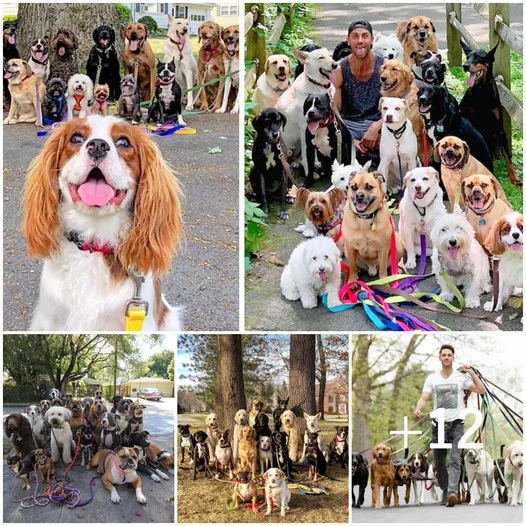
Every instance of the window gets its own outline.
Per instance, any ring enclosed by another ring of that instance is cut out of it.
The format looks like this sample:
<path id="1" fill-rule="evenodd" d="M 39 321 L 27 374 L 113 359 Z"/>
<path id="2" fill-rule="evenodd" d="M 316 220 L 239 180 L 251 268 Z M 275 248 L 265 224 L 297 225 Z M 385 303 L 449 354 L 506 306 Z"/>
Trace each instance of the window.
<path id="1" fill-rule="evenodd" d="M 339 413 L 342 414 L 347 414 L 347 405 L 343 403 L 341 404 L 339 404 Z"/>
<path id="2" fill-rule="evenodd" d="M 205 20 L 205 16 L 203 15 L 198 15 L 194 14 L 190 16 L 191 21 L 200 22 L 204 22 Z"/>
<path id="3" fill-rule="evenodd" d="M 334 400 L 333 396 L 329 396 L 328 399 L 329 404 L 333 404 Z"/>
<path id="4" fill-rule="evenodd" d="M 229 16 L 238 15 L 238 5 L 222 5 L 220 6 L 219 7 L 219 15 L 222 16 Z"/>
<path id="5" fill-rule="evenodd" d="M 174 18 L 188 18 L 188 6 L 179 5 L 175 5 L 175 6 L 176 7 L 172 8 L 173 13 Z"/>

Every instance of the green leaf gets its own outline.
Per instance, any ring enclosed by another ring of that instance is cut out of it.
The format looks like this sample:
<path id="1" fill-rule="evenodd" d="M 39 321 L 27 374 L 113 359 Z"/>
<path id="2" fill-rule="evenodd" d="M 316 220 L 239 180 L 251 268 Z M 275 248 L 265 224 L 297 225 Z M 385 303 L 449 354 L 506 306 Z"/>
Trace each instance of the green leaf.
<path id="1" fill-rule="evenodd" d="M 210 154 L 214 154 L 223 152 L 221 151 L 223 150 L 219 147 L 210 147 L 212 148 L 207 148 L 207 152 Z"/>

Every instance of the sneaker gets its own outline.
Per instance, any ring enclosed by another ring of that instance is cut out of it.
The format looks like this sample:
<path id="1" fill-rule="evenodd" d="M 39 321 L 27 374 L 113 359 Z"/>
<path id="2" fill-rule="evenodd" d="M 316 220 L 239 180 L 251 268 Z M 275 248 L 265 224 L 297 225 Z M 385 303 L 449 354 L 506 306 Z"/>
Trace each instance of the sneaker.
<path id="1" fill-rule="evenodd" d="M 447 498 L 447 507 L 454 507 L 458 502 L 458 500 L 457 495 L 452 493 L 453 494 L 449 494 Z"/>

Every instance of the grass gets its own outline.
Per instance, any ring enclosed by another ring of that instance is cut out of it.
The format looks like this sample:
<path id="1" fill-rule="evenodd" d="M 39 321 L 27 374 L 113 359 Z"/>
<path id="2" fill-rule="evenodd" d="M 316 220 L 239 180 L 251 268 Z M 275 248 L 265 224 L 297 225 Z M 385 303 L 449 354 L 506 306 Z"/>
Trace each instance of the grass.
<path id="1" fill-rule="evenodd" d="M 147 38 L 149 42 L 156 57 L 162 60 L 163 56 L 163 47 L 166 40 L 166 36 L 162 35 L 155 36 Z M 194 57 L 197 59 L 198 53 L 200 46 L 197 36 L 191 36 L 190 39 Z"/>
<path id="2" fill-rule="evenodd" d="M 248 512 L 243 504 L 238 510 L 228 512 L 227 503 L 232 501 L 233 485 L 224 474 L 219 481 L 205 478 L 202 472 L 198 473 L 197 480 L 193 482 L 193 473 L 189 462 L 185 461 L 185 465 L 178 467 L 178 479 L 177 498 L 178 522 L 189 523 L 285 523 L 293 522 L 310 523 L 347 523 L 349 519 L 349 505 L 348 472 L 339 466 L 329 466 L 328 474 L 339 481 L 327 479 L 320 482 L 329 490 L 329 495 L 317 496 L 302 495 L 297 489 L 291 489 L 292 494 L 289 511 L 284 520 L 275 509 L 270 517 Z M 348 425 L 348 420 L 343 418 L 332 418 L 319 423 L 325 444 L 329 444 L 334 436 L 334 425 Z M 195 415 L 181 415 L 178 422 L 191 424 L 191 431 L 205 430 L 205 419 L 207 415 Z M 296 480 L 303 477 L 306 468 L 295 466 L 293 476 Z M 258 509 L 265 514 L 266 505 Z M 186 421 L 186 416 L 194 420 Z"/>

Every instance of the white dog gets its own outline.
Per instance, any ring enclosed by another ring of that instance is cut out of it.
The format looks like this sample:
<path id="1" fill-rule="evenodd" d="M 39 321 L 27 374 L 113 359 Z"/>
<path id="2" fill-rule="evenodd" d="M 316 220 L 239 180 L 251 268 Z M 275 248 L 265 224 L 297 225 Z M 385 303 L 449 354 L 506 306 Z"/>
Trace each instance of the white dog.
<path id="1" fill-rule="evenodd" d="M 233 462 L 235 466 L 238 458 L 238 446 L 240 437 L 241 429 L 249 425 L 249 415 L 247 411 L 243 409 L 237 411 L 234 419 L 235 421 L 233 437 Z"/>
<path id="2" fill-rule="evenodd" d="M 522 441 L 515 441 L 508 447 L 505 461 L 504 470 L 505 483 L 508 489 L 511 488 L 508 495 L 508 501 L 512 507 L 522 504 L 523 480 L 523 446 Z"/>
<path id="3" fill-rule="evenodd" d="M 72 120 L 74 117 L 85 118 L 91 113 L 91 106 L 93 102 L 93 82 L 87 75 L 81 74 L 75 74 L 68 80 L 67 98 L 68 116 L 68 120 Z"/>
<path id="4" fill-rule="evenodd" d="M 453 301 L 454 294 L 441 274 L 443 270 L 455 285 L 464 287 L 463 293 L 467 308 L 478 308 L 480 304 L 480 294 L 491 291 L 488 259 L 483 249 L 476 239 L 474 229 L 457 206 L 456 212 L 440 216 L 436 221 L 431 233 L 431 240 L 433 245 L 432 266 L 441 290 L 440 298 L 446 301 Z"/>
<path id="5" fill-rule="evenodd" d="M 197 63 L 192 53 L 192 48 L 189 36 L 189 21 L 186 19 L 175 18 L 168 13 L 168 25 L 167 38 L 164 43 L 163 50 L 164 55 L 163 62 L 169 62 L 174 58 L 176 67 L 176 81 L 182 89 L 187 89 L 187 99 L 186 110 L 191 111 L 194 105 L 192 88 L 196 84 L 197 76 Z"/>
<path id="6" fill-rule="evenodd" d="M 376 54 L 381 55 L 389 60 L 396 59 L 403 61 L 404 49 L 394 33 L 388 35 L 384 35 L 381 33 L 376 33 L 373 42 L 372 51 Z"/>
<path id="7" fill-rule="evenodd" d="M 290 78 L 292 69 L 290 60 L 286 55 L 280 54 L 276 54 L 268 57 L 265 63 L 265 72 L 258 78 L 256 87 L 253 94 L 252 101 L 258 105 L 251 110 L 256 114 L 268 107 L 274 107 L 280 96 L 291 86 Z"/>
<path id="8" fill-rule="evenodd" d="M 306 135 L 307 123 L 303 113 L 303 105 L 309 94 L 318 95 L 331 94 L 335 92 L 330 80 L 330 75 L 337 66 L 326 47 L 312 51 L 311 53 L 295 50 L 294 55 L 304 66 L 304 72 L 297 77 L 289 89 L 282 94 L 275 106 L 287 119 L 282 136 L 284 142 L 297 159 L 300 157 L 306 175 L 308 172 Z"/>
<path id="9" fill-rule="evenodd" d="M 262 475 L 265 471 L 269 464 L 272 469 L 274 466 L 273 458 L 274 459 L 272 443 L 272 438 L 267 436 L 262 436 L 259 438 L 258 457 L 260 462 L 261 472 Z"/>
<path id="10" fill-rule="evenodd" d="M 291 493 L 288 488 L 286 475 L 281 469 L 275 468 L 271 468 L 264 474 L 265 484 L 265 492 L 267 508 L 266 515 L 270 515 L 272 511 L 273 505 L 277 508 L 281 509 L 280 513 L 282 517 L 286 517 L 286 511 L 290 510 L 289 505 L 291 497 Z"/>
<path id="11" fill-rule="evenodd" d="M 51 456 L 54 463 L 58 462 L 60 458 L 60 449 L 62 449 L 62 462 L 68 466 L 72 459 L 71 451 L 73 438 L 69 422 L 71 418 L 71 413 L 67 408 L 58 406 L 53 406 L 46 412 L 45 419 L 51 426 Z"/>
<path id="12" fill-rule="evenodd" d="M 30 48 L 30 56 L 28 63 L 32 71 L 45 83 L 47 82 L 50 73 L 49 50 L 47 37 L 43 38 L 38 38 L 32 42 L 34 43 Z"/>
<path id="13" fill-rule="evenodd" d="M 289 456 L 293 463 L 297 463 L 302 460 L 303 442 L 297 419 L 293 411 L 289 410 L 285 410 L 280 416 L 280 420 L 283 432 L 288 435 L 288 448 Z"/>
<path id="14" fill-rule="evenodd" d="M 41 414 L 41 410 L 39 406 L 35 405 L 31 405 L 26 408 L 24 415 L 29 421 L 33 432 L 39 434 L 41 433 L 44 422 L 43 418 Z"/>
<path id="15" fill-rule="evenodd" d="M 49 393 L 49 398 L 52 403 L 55 399 L 61 399 L 61 395 L 60 391 L 56 388 L 52 388 Z"/>
<path id="16" fill-rule="evenodd" d="M 310 415 L 304 412 L 304 418 L 306 422 L 306 427 L 304 435 L 304 441 L 302 459 L 305 459 L 306 447 L 308 440 L 308 433 L 317 433 L 318 437 L 317 438 L 318 447 L 323 454 L 327 462 L 329 462 L 330 452 L 328 446 L 324 442 L 320 431 L 319 424 L 319 420 L 321 417 L 321 412 L 314 415 Z"/>
<path id="17" fill-rule="evenodd" d="M 383 120 L 380 143 L 380 162 L 378 170 L 385 178 L 387 186 L 396 190 L 401 190 L 403 175 L 417 167 L 418 144 L 411 121 L 407 117 L 408 105 L 405 99 L 390 97 L 381 97 L 379 105 Z M 400 166 L 398 159 L 400 157 Z"/>
<path id="18" fill-rule="evenodd" d="M 285 267 L 281 277 L 281 290 L 284 297 L 290 301 L 301 300 L 303 308 L 310 309 L 315 308 L 318 303 L 318 297 L 324 289 L 327 293 L 328 306 L 331 307 L 340 303 L 338 294 L 341 282 L 341 272 L 340 267 L 341 253 L 335 242 L 329 237 L 319 236 L 301 243 L 292 252 L 288 263 Z"/>
<path id="19" fill-rule="evenodd" d="M 219 437 L 218 420 L 216 413 L 210 413 L 206 418 L 205 422 L 207 427 L 206 434 L 207 432 L 207 448 L 208 446 L 210 464 L 215 463 L 215 451 L 217 443 Z"/>
<path id="20" fill-rule="evenodd" d="M 433 225 L 438 217 L 445 214 L 446 210 L 442 198 L 442 191 L 439 185 L 440 174 L 432 167 L 424 167 L 411 170 L 404 176 L 404 185 L 406 190 L 400 204 L 400 218 L 399 229 L 403 244 L 407 252 L 407 260 L 405 266 L 407 270 L 416 268 L 416 255 L 421 256 L 421 246 L 420 233 L 425 232 L 426 238 L 427 257 L 431 257 L 432 246 L 430 236 Z"/>
<path id="21" fill-rule="evenodd" d="M 489 453 L 483 449 L 478 449 L 470 448 L 464 451 L 464 464 L 468 480 L 468 487 L 472 488 L 470 495 L 470 505 L 475 505 L 475 501 L 473 487 L 473 481 L 476 481 L 478 489 L 480 503 L 489 502 L 493 501 L 492 493 L 493 469 L 493 461 Z"/>

